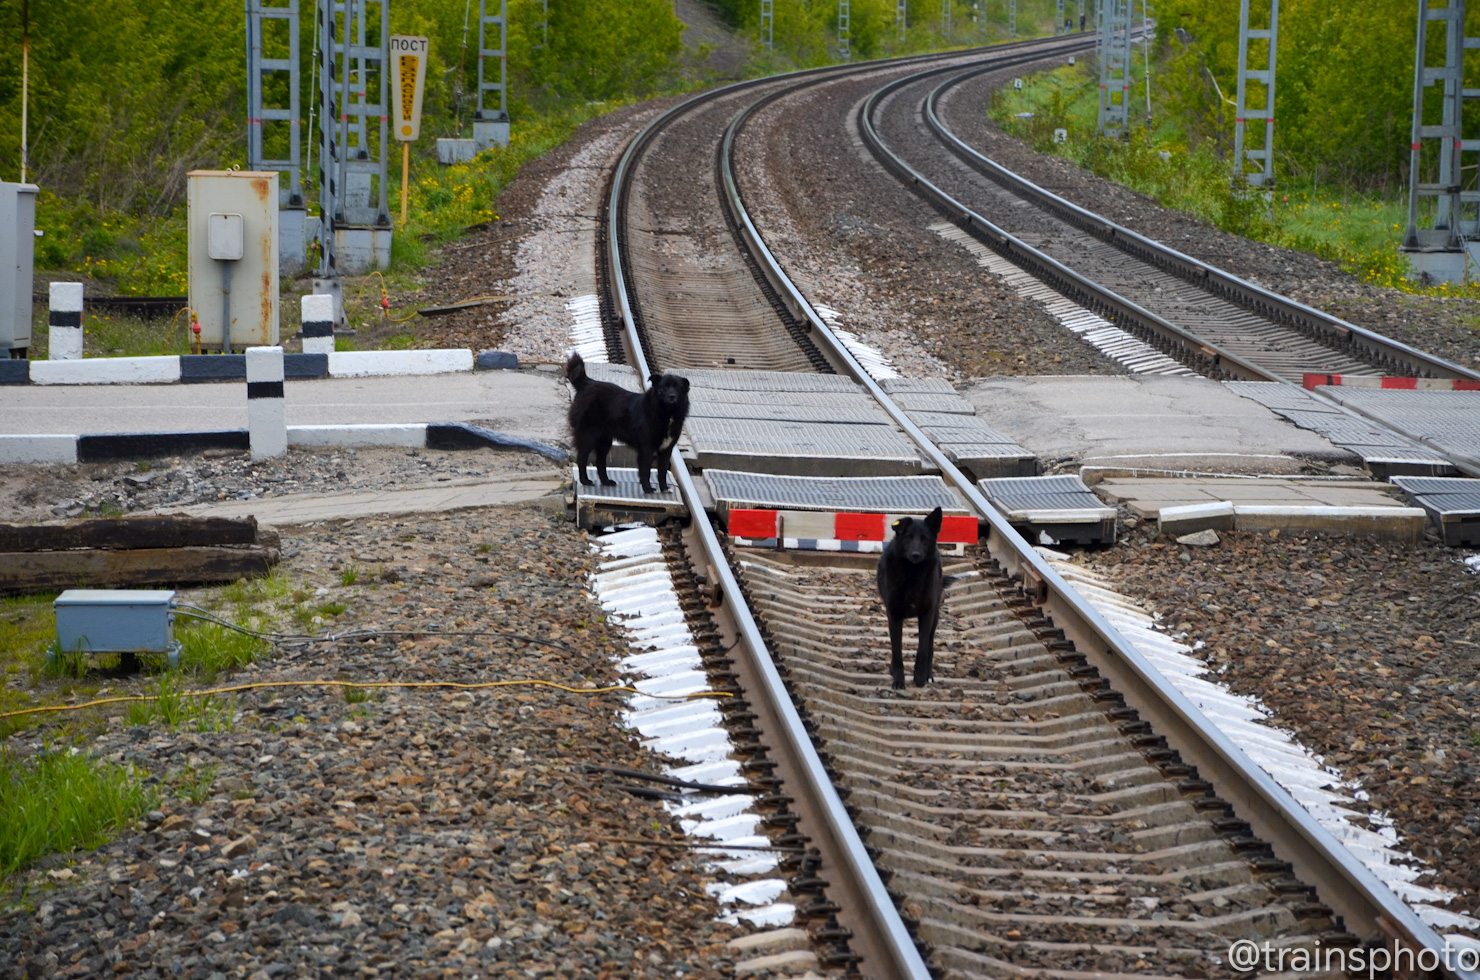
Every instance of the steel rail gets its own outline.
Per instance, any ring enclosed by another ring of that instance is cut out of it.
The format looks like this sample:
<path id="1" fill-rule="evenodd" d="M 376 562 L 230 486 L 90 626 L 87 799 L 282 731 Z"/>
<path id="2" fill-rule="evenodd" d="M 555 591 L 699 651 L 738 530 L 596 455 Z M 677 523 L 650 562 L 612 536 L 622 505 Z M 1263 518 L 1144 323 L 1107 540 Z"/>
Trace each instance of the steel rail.
<path id="1" fill-rule="evenodd" d="M 1444 940 L 1244 752 L 1187 698 L 1099 612 L 1074 591 L 874 380 L 799 291 L 764 244 L 747 211 L 733 174 L 733 143 L 748 114 L 731 123 L 724 156 L 726 198 L 736 220 L 758 244 L 757 257 L 776 290 L 797 306 L 820 342 L 830 345 L 834 354 L 989 525 L 988 552 L 1033 597 L 1079 651 L 1092 659 L 1114 688 L 1216 789 L 1220 796 L 1310 884 L 1355 934 L 1373 943 L 1398 942 L 1415 951 L 1426 951 L 1447 975 L 1472 980 L 1480 977 L 1453 969 Z M 866 121 L 872 97 L 859 112 L 861 129 Z M 874 134 L 875 154 L 888 152 Z"/>
<path id="2" fill-rule="evenodd" d="M 936 107 L 943 93 L 991 69 L 964 72 L 934 88 L 925 99 L 924 121 L 960 160 L 1015 194 L 1028 199 L 1065 222 L 1137 258 L 1271 320 L 1292 325 L 1314 339 L 1329 345 L 1348 345 L 1369 352 L 1378 362 L 1404 366 L 1418 375 L 1445 378 L 1480 379 L 1480 373 L 1422 351 L 1266 289 L 1152 239 L 1078 205 L 996 163 L 958 137 L 940 118 Z"/>

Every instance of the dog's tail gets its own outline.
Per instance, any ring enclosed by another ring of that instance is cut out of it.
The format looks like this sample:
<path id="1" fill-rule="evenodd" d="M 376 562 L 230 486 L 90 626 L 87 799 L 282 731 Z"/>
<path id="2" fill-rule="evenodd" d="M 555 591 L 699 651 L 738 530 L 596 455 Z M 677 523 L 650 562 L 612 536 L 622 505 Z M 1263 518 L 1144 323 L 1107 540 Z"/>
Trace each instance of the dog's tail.
<path id="1" fill-rule="evenodd" d="M 578 392 L 588 381 L 583 359 L 580 353 L 576 352 L 571 354 L 567 362 L 565 370 L 567 379 Z"/>

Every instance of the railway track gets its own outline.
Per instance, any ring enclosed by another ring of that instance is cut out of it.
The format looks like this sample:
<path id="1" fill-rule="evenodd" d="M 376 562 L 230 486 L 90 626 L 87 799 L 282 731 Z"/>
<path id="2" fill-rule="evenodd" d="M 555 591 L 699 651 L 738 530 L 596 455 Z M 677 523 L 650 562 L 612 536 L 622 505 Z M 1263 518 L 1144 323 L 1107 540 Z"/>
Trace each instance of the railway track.
<path id="1" fill-rule="evenodd" d="M 919 424 L 920 389 L 890 397 L 770 258 L 732 172 L 736 142 L 750 111 L 844 74 L 826 71 L 736 86 L 691 100 L 655 121 L 632 141 L 613 175 L 604 253 L 613 341 L 639 380 L 661 368 L 689 373 L 697 396 L 739 406 L 714 392 L 765 379 L 771 404 L 747 417 L 818 430 L 836 412 L 914 446 L 913 472 L 935 477 L 959 511 L 976 515 L 984 541 L 964 549 L 947 602 L 933 686 L 902 697 L 887 691 L 882 616 L 872 595 L 870 559 L 780 554 L 726 545 L 709 516 L 719 494 L 716 467 L 697 474 L 675 453 L 675 485 L 691 520 L 684 537 L 696 585 L 709 597 L 731 656 L 716 669 L 745 696 L 735 715 L 760 735 L 786 820 L 808 843 L 803 888 L 822 888 L 829 940 L 844 941 L 868 976 L 1083 974 L 1234 975 L 1224 951 L 1237 939 L 1311 950 L 1398 943 L 1414 949 L 1438 949 L 1441 940 L 1188 702 L 989 505 L 977 485 Z M 693 179 L 699 166 L 718 166 L 713 181 L 726 210 L 677 208 L 668 192 L 677 173 Z M 736 477 L 785 473 L 802 461 L 749 445 L 752 468 Z M 997 54 L 997 66 L 1074 50 L 1075 39 L 1058 39 Z M 1192 359 L 1217 373 L 1244 370 L 1242 358 L 1216 348 Z M 800 379 L 830 370 L 843 376 L 815 391 Z M 874 408 L 838 407 L 843 396 L 871 398 Z"/>
<path id="2" fill-rule="evenodd" d="M 1474 372 L 1282 297 L 1096 215 L 996 164 L 962 140 L 943 118 L 953 92 L 990 69 L 932 69 L 884 85 L 859 108 L 857 124 L 865 142 L 879 161 L 960 228 L 1036 277 L 1186 365 L 1212 377 L 1301 382 L 1306 372 L 1364 376 L 1391 374 L 1435 378 L 1477 378 Z"/>

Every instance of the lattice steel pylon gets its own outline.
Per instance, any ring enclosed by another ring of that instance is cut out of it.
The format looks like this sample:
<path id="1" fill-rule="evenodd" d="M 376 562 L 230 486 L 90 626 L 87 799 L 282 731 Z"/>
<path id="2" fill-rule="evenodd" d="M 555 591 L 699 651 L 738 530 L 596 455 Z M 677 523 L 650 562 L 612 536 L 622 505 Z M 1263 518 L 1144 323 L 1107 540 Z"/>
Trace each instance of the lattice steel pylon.
<path id="1" fill-rule="evenodd" d="M 1065 14 L 1065 0 L 1057 0 L 1056 7 L 1055 34 L 1063 33 L 1067 33 L 1067 26 Z"/>
<path id="2" fill-rule="evenodd" d="M 1480 44 L 1480 38 L 1465 37 L 1466 0 L 1451 0 L 1441 7 L 1438 0 L 1417 0 L 1418 12 L 1407 225 L 1401 246 L 1420 273 L 1431 273 L 1449 281 L 1463 277 L 1465 270 L 1465 240 L 1480 237 L 1480 191 L 1464 189 L 1465 173 L 1479 166 L 1480 140 L 1463 138 L 1463 111 L 1465 100 L 1480 98 L 1480 89 L 1464 87 L 1464 54 Z M 1430 49 L 1437 48 L 1428 37 L 1432 25 L 1443 29 L 1443 65 L 1428 65 Z M 1442 256 L 1434 256 L 1435 261 L 1424 261 L 1423 253 L 1452 253 L 1457 260 L 1446 264 Z M 1426 91 L 1442 84 L 1437 99 L 1426 97 Z M 1434 204 L 1426 209 L 1423 203 L 1431 198 Z"/>
<path id="3" fill-rule="evenodd" d="M 760 35 L 765 47 L 768 56 L 773 53 L 774 14 L 773 5 L 773 0 L 760 0 Z"/>
<path id="4" fill-rule="evenodd" d="M 301 176 L 302 156 L 299 85 L 300 74 L 298 0 L 247 0 L 248 135 L 247 168 L 252 171 L 275 170 L 285 175 L 279 186 L 279 207 L 301 207 L 303 203 Z"/>
<path id="5" fill-rule="evenodd" d="M 479 0 L 479 43 L 477 104 L 474 120 L 474 138 L 481 150 L 493 145 L 508 145 L 510 124 L 507 107 L 507 0 L 497 0 L 497 13 L 489 14 L 487 0 Z M 497 80 L 490 79 L 489 62 L 497 59 Z M 496 96 L 496 104 L 490 99 L 490 95 Z"/>
<path id="6" fill-rule="evenodd" d="M 1235 121 L 1234 182 L 1259 187 L 1273 186 L 1273 138 L 1275 119 L 1276 60 L 1279 0 L 1268 0 L 1268 18 L 1256 21 L 1266 26 L 1252 26 L 1250 0 L 1240 0 L 1240 31 Z M 1251 61 L 1262 61 L 1264 68 L 1252 67 Z M 1249 131 L 1249 121 L 1262 124 Z M 1256 89 L 1262 89 L 1262 99 Z M 1250 161 L 1257 165 L 1251 170 Z M 1254 41 L 1264 42 L 1253 46 Z"/>
<path id="7" fill-rule="evenodd" d="M 837 37 L 840 60 L 846 61 L 851 60 L 851 47 L 850 0 L 839 0 L 838 15 L 838 32 Z"/>
<path id="8" fill-rule="evenodd" d="M 307 223 L 302 181 L 303 133 L 301 126 L 299 32 L 299 0 L 247 0 L 246 15 L 248 98 L 247 168 L 251 171 L 277 171 L 283 176 L 279 183 L 279 269 L 295 275 L 307 262 Z"/>
<path id="9" fill-rule="evenodd" d="M 949 42 L 953 30 L 952 19 L 952 12 L 953 0 L 941 0 L 941 19 L 940 26 L 943 37 Z"/>
<path id="10" fill-rule="evenodd" d="M 906 41 L 908 18 L 907 0 L 897 0 L 896 5 L 896 21 L 899 32 L 899 38 L 901 42 Z"/>
<path id="11" fill-rule="evenodd" d="M 1018 0 L 1009 0 L 1009 36 L 1013 37 L 1017 37 L 1017 24 Z"/>
<path id="12" fill-rule="evenodd" d="M 389 32 L 389 3 L 385 0 L 318 0 L 319 35 L 320 129 L 319 187 L 322 223 L 320 277 L 336 279 L 342 264 L 346 271 L 359 271 L 389 264 L 390 220 L 387 204 L 388 82 L 386 69 Z"/>
<path id="13" fill-rule="evenodd" d="M 1100 82 L 1099 89 L 1098 131 L 1100 135 L 1115 138 L 1127 135 L 1129 125 L 1129 95 L 1131 62 L 1130 51 L 1130 0 L 1102 0 L 1098 49 Z"/>

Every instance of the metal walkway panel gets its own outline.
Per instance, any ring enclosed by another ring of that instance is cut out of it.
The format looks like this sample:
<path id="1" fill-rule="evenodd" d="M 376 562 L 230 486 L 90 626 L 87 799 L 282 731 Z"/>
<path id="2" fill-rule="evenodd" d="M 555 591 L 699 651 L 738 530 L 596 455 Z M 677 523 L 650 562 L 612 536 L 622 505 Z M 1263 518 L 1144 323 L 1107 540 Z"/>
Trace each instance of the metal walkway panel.
<path id="1" fill-rule="evenodd" d="M 1337 412 L 1335 408 L 1316 399 L 1304 390 L 1282 382 L 1224 381 L 1225 387 L 1237 394 L 1258 402 L 1274 410 L 1296 410 L 1324 412 L 1328 414 Z"/>
<path id="2" fill-rule="evenodd" d="M 981 479 L 977 485 L 990 502 L 1014 525 L 1045 534 L 1059 542 L 1070 541 L 1081 544 L 1109 544 L 1115 541 L 1116 509 L 1107 505 L 1074 474 L 1026 477 Z"/>
<path id="3" fill-rule="evenodd" d="M 736 420 L 690 417 L 685 431 L 700 468 L 739 468 L 762 473 L 825 476 L 912 475 L 924 472 L 928 467 L 913 444 L 898 431 L 886 426 L 759 420 Z"/>
<path id="4" fill-rule="evenodd" d="M 1410 476 L 1395 476 L 1390 481 L 1400 488 L 1410 500 L 1428 513 L 1446 545 L 1453 546 L 1480 545 L 1480 479 Z"/>
<path id="5" fill-rule="evenodd" d="M 792 372 L 708 369 L 688 369 L 674 372 L 689 379 L 692 389 L 762 392 L 863 392 L 861 388 L 850 379 L 842 376 Z"/>
<path id="6" fill-rule="evenodd" d="M 938 476 L 879 478 L 847 478 L 766 475 L 740 471 L 706 470 L 702 476 L 719 508 L 752 507 L 823 511 L 850 510 L 891 513 L 927 513 L 938 505 L 947 513 L 970 513 L 961 500 Z"/>
<path id="7" fill-rule="evenodd" d="M 897 393 L 926 394 L 939 394 L 952 395 L 957 394 L 956 389 L 946 380 L 938 377 L 922 378 L 911 378 L 898 377 L 881 380 L 879 384 L 884 391 L 892 395 Z"/>
<path id="8" fill-rule="evenodd" d="M 937 439 L 938 444 L 949 459 L 978 478 L 1021 477 L 1036 475 L 1039 469 L 1037 456 L 1031 452 L 1013 444 L 989 443 Z"/>
<path id="9" fill-rule="evenodd" d="M 911 420 L 930 434 L 940 433 L 944 437 L 954 437 L 958 442 L 967 439 L 985 444 L 1006 445 L 1022 448 L 1010 437 L 993 428 L 984 420 L 979 417 L 937 412 L 910 413 Z"/>
<path id="10" fill-rule="evenodd" d="M 802 393 L 749 393 L 729 391 L 695 394 L 691 388 L 689 418 L 744 419 L 857 424 L 862 425 L 891 425 L 890 417 L 874 402 L 861 395 L 856 399 L 840 395 L 807 396 Z"/>
<path id="11" fill-rule="evenodd" d="M 1368 415 L 1388 421 L 1402 432 L 1455 459 L 1480 460 L 1480 391 L 1426 390 L 1405 390 L 1347 387 L 1332 387 L 1324 390 L 1342 403 Z"/>
<path id="12" fill-rule="evenodd" d="M 584 486 L 579 481 L 578 467 L 573 465 L 570 470 L 577 524 L 586 528 L 608 525 L 634 520 L 655 524 L 672 515 L 686 513 L 686 508 L 675 485 L 671 482 L 667 491 L 657 491 L 656 475 L 653 476 L 655 492 L 646 494 L 642 489 L 635 468 L 608 466 L 608 474 L 615 482 L 616 486 Z M 594 465 L 588 472 L 596 479 Z"/>
<path id="13" fill-rule="evenodd" d="M 636 370 L 626 365 L 603 362 L 585 361 L 586 374 L 591 379 L 615 384 L 635 391 L 640 387 Z"/>
<path id="14" fill-rule="evenodd" d="M 919 393 L 902 392 L 898 394 L 891 394 L 891 398 L 908 413 L 923 412 L 947 413 L 961 415 L 975 415 L 976 409 L 969 401 L 957 394 L 933 393 L 929 392 Z"/>

